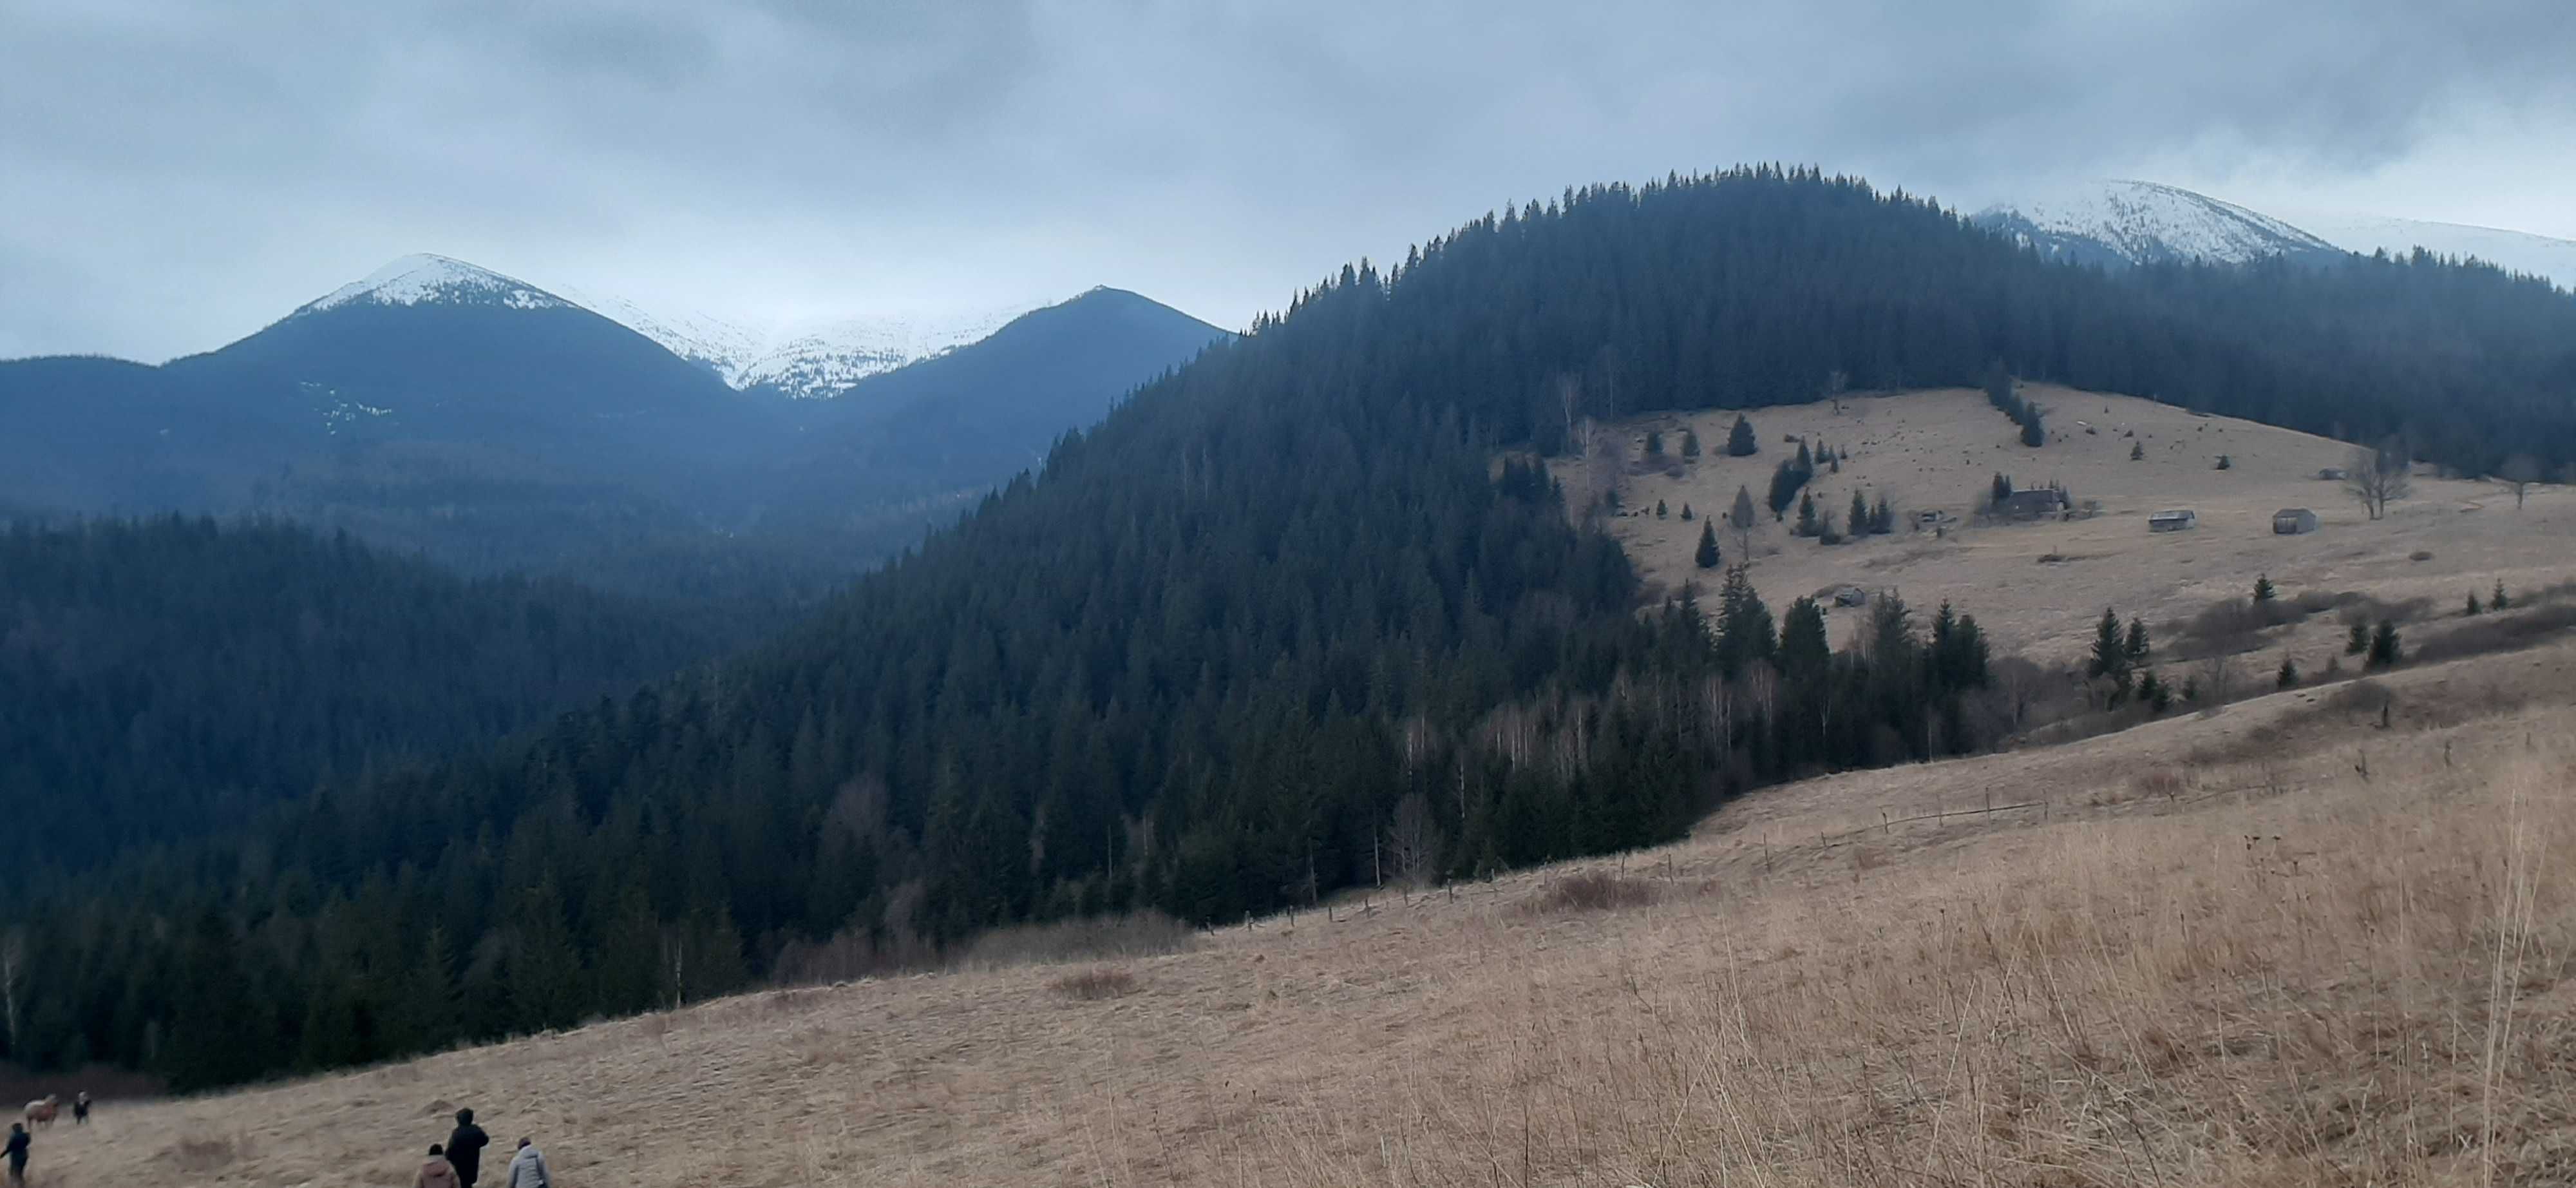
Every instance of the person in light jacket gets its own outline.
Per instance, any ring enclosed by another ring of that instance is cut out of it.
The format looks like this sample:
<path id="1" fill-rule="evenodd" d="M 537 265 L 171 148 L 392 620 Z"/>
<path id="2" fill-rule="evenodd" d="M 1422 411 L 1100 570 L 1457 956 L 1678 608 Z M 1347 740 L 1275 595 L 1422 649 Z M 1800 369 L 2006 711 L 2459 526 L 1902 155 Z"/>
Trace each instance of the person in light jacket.
<path id="1" fill-rule="evenodd" d="M 530 1138 L 522 1137 L 518 1142 L 517 1151 L 508 1167 L 508 1172 L 505 1182 L 506 1188 L 551 1188 L 551 1182 L 543 1157 Z"/>
<path id="2" fill-rule="evenodd" d="M 444 1155 L 444 1148 L 439 1144 L 431 1144 L 428 1150 L 428 1159 L 417 1172 L 414 1188 L 459 1188 L 459 1181 L 456 1169 Z"/>

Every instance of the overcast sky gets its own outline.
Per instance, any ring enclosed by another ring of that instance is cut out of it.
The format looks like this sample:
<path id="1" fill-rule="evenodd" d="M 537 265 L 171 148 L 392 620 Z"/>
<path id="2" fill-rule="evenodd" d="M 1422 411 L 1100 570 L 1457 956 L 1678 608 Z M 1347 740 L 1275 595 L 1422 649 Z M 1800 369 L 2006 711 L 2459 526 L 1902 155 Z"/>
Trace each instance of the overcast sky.
<path id="1" fill-rule="evenodd" d="M 947 0 L 925 3 L 725 2 L 0 0 L 0 356 L 81 351 L 154 359 L 215 347 L 409 251 L 451 254 L 524 279 L 755 321 L 978 307 L 1114 284 L 1234 327 L 1355 256 L 1386 257 L 1502 202 L 1554 195 L 1568 185 L 1772 160 L 1818 164 L 1970 208 L 2065 178 L 2142 176 L 2256 206 L 2348 209 L 2576 237 L 2576 9 L 2568 0 L 2073 0 L 1903 0 L 1322 2 Z"/>

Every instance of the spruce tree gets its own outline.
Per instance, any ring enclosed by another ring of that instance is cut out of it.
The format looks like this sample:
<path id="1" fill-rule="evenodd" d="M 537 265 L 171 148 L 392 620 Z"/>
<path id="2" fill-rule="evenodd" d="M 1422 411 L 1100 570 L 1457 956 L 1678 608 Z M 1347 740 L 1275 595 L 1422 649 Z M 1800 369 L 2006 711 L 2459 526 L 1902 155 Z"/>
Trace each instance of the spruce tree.
<path id="1" fill-rule="evenodd" d="M 2166 686 L 2154 670 L 2148 670 L 2140 677 L 2137 691 L 2137 695 L 2141 702 L 2147 705 L 2151 713 L 2159 715 L 2169 708 L 2171 696 Z"/>
<path id="2" fill-rule="evenodd" d="M 1663 437 L 1660 431 L 1649 431 L 1645 440 L 1645 453 L 1648 458 L 1660 458 L 1664 453 L 1664 444 Z"/>
<path id="3" fill-rule="evenodd" d="M 1812 494 L 1804 494 L 1799 497 L 1797 519 L 1794 530 L 1796 535 L 1803 537 L 1813 537 L 1819 533 L 1820 527 Z"/>
<path id="4" fill-rule="evenodd" d="M 1856 487 L 1852 494 L 1850 508 L 1845 519 L 1851 535 L 1856 537 L 1870 531 L 1872 523 L 1869 504 L 1861 491 Z"/>
<path id="5" fill-rule="evenodd" d="M 2494 587 L 2493 593 L 2489 603 L 2490 608 L 2499 611 L 2507 609 L 2512 605 L 2507 595 L 2503 582 L 2499 578 Z"/>
<path id="6" fill-rule="evenodd" d="M 1721 561 L 1721 555 L 1712 524 L 1703 523 L 1703 529 L 1694 554 L 1694 560 L 1697 568 L 1705 570 L 1718 568 Z"/>
<path id="7" fill-rule="evenodd" d="M 2134 617 L 2130 620 L 2123 649 L 2131 666 L 2142 665 L 2149 655 L 2150 647 L 2147 629 L 2142 617 Z"/>
<path id="8" fill-rule="evenodd" d="M 2267 574 L 2258 574 L 2258 578 L 2253 588 L 2252 597 L 2253 604 L 2258 608 L 2275 600 L 2277 593 Z"/>
<path id="9" fill-rule="evenodd" d="M 2040 447 L 2046 444 L 2046 436 L 2041 411 L 2035 406 L 2027 406 L 2022 418 L 2021 443 L 2027 447 Z"/>
<path id="10" fill-rule="evenodd" d="M 2143 442 L 2134 442 L 2129 456 L 2132 461 L 2142 460 L 2144 456 Z"/>
<path id="11" fill-rule="evenodd" d="M 2350 625 L 2344 650 L 2345 655 L 2360 655 L 2368 650 L 2371 640 L 2370 629 L 2366 623 L 2356 622 Z"/>
<path id="12" fill-rule="evenodd" d="M 1701 444 L 1694 430 L 1685 429 L 1682 437 L 1681 452 L 1682 456 L 1687 459 L 1696 459 L 1700 457 L 1702 452 Z"/>
<path id="13" fill-rule="evenodd" d="M 2394 666 L 2402 657 L 2402 648 L 2399 635 L 2392 621 L 2382 619 L 2370 639 L 2366 667 L 2372 669 L 2382 669 Z"/>
<path id="14" fill-rule="evenodd" d="M 2285 690 L 2297 687 L 2301 681 L 2300 673 L 2293 658 L 2285 655 L 2276 675 L 2276 688 Z"/>
<path id="15" fill-rule="evenodd" d="M 1680 512 L 1680 519 L 1685 522 L 1691 522 L 1694 518 L 1694 513 L 1690 504 L 1686 502 Z"/>
<path id="16" fill-rule="evenodd" d="M 2087 675 L 2094 678 L 2113 677 L 2125 672 L 2128 667 L 2128 654 L 2122 640 L 2120 622 L 2114 609 L 2107 609 L 2098 623 L 2096 636 L 2088 662 Z"/>
<path id="17" fill-rule="evenodd" d="M 2465 616 L 2473 617 L 2482 614 L 2483 608 L 2477 594 L 2473 591 L 2467 595 L 2464 613 Z"/>
<path id="18" fill-rule="evenodd" d="M 1668 518 L 1669 512 L 1668 506 L 1663 499 L 1659 498 L 1656 503 L 1655 512 L 1656 518 L 1661 519 Z"/>
<path id="19" fill-rule="evenodd" d="M 1730 526 L 1741 532 L 1750 532 L 1757 524 L 1757 514 L 1754 503 L 1746 486 L 1740 485 L 1728 515 Z"/>
<path id="20" fill-rule="evenodd" d="M 1744 415 L 1740 414 L 1729 431 L 1727 450 L 1728 455 L 1739 457 L 1750 456 L 1758 452 L 1758 440 L 1754 429 Z"/>

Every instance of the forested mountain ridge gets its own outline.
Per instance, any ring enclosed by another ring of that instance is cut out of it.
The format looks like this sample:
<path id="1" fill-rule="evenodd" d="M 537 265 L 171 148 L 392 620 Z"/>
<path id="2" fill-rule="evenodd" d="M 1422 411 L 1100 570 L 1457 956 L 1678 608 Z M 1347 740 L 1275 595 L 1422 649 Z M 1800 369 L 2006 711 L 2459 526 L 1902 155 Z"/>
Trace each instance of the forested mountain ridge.
<path id="1" fill-rule="evenodd" d="M 282 524 L 160 518 L 152 521 L 0 526 L 0 792 L 14 845 L 0 887 L 21 898 L 120 855 L 236 829 L 319 787 L 359 780 L 371 768 L 492 742 L 587 700 L 660 677 L 709 654 L 713 640 L 645 609 L 561 583 L 457 579 L 428 566 Z"/>
<path id="2" fill-rule="evenodd" d="M 50 983 L 18 1055 L 44 1065 L 80 1052 L 162 1068 L 187 1085 L 356 1061 L 849 966 L 1027 917 L 1151 905 L 1206 922 L 1303 901 L 1378 871 L 1445 876 L 1671 837 L 1716 797 L 1795 772 L 1970 750 L 1995 738 L 1981 633 L 1948 607 L 1926 624 L 1882 598 L 1857 649 L 1829 652 L 1820 607 L 1801 599 L 1776 620 L 1738 576 L 1717 594 L 1713 626 L 1693 600 L 1641 616 L 1627 559 L 1575 519 L 1543 473 L 1494 454 L 1579 445 L 1587 417 L 1810 400 L 1836 374 L 1866 389 L 1971 384 L 1999 359 L 2020 375 L 2344 425 L 2354 437 L 2406 430 L 2469 467 L 2486 451 L 2570 446 L 2576 306 L 2493 273 L 2426 260 L 2357 261 L 2347 268 L 2149 268 L 2119 277 L 2047 261 L 1929 204 L 1809 172 L 1761 169 L 1581 191 L 1478 220 L 1422 247 L 1387 275 L 1363 262 L 1139 393 L 956 527 L 836 598 L 814 623 L 738 662 L 558 720 L 542 734 L 461 761 L 380 771 L 286 810 L 252 837 L 205 844 L 180 861 L 121 864 L 85 888 L 27 905 L 30 950 L 77 976 Z"/>

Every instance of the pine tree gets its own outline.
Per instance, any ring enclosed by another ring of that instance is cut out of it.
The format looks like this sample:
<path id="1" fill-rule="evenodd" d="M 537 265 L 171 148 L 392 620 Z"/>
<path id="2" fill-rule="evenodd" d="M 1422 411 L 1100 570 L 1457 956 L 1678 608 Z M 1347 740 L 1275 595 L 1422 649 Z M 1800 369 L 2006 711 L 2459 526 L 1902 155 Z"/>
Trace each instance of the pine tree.
<path id="1" fill-rule="evenodd" d="M 1693 558 L 1698 569 L 1716 569 L 1721 564 L 1721 555 L 1712 524 L 1703 523 L 1703 529 Z"/>
<path id="2" fill-rule="evenodd" d="M 2367 651 L 2371 642 L 2370 629 L 2366 623 L 2356 622 L 2349 626 L 2344 655 L 2360 655 Z"/>
<path id="3" fill-rule="evenodd" d="M 2131 461 L 2135 461 L 2142 460 L 2144 456 L 2143 442 L 2133 442 L 2132 449 L 2129 456 Z"/>
<path id="4" fill-rule="evenodd" d="M 2226 454 L 2220 454 L 2217 459 L 2214 468 L 2222 471 L 2232 469 L 2232 458 Z"/>
<path id="5" fill-rule="evenodd" d="M 2382 669 L 2394 666 L 2402 659 L 2402 649 L 2399 635 L 2392 621 L 2382 619 L 2369 640 L 2366 668 Z"/>
<path id="6" fill-rule="evenodd" d="M 2490 609 L 2501 611 L 2509 608 L 2512 604 L 2508 597 L 2503 583 L 2500 578 L 2496 583 L 2489 604 Z"/>
<path id="7" fill-rule="evenodd" d="M 1685 522 L 1691 522 L 1694 518 L 1694 512 L 1690 504 L 1686 502 L 1680 512 L 1680 519 Z"/>
<path id="8" fill-rule="evenodd" d="M 1681 447 L 1681 455 L 1687 459 L 1696 459 L 1700 457 L 1702 452 L 1701 444 L 1694 430 L 1684 429 Z"/>
<path id="9" fill-rule="evenodd" d="M 2276 688 L 2285 690 L 2295 688 L 2300 684 L 2300 673 L 2293 658 L 2285 655 L 2276 675 Z"/>
<path id="10" fill-rule="evenodd" d="M 1650 458 L 1660 458 L 1664 453 L 1664 444 L 1663 437 L 1660 431 L 1649 431 L 1645 440 L 1645 455 Z"/>
<path id="11" fill-rule="evenodd" d="M 1870 515 L 1870 531 L 1875 534 L 1891 534 L 1895 528 L 1896 519 L 1892 504 L 1886 496 L 1882 493 Z"/>
<path id="12" fill-rule="evenodd" d="M 2034 448 L 2044 446 L 2046 442 L 2046 435 L 2043 422 L 2043 415 L 2036 406 L 2028 406 L 2023 416 L 2020 440 L 2023 445 Z"/>
<path id="13" fill-rule="evenodd" d="M 1665 500 L 1658 498 L 1655 509 L 1655 515 L 1658 520 L 1668 518 L 1669 510 Z"/>
<path id="14" fill-rule="evenodd" d="M 2269 580 L 2267 574 L 2258 574 L 2258 578 L 2253 588 L 2252 597 L 2253 604 L 2258 608 L 2275 600 L 2277 595 L 2275 587 Z"/>
<path id="15" fill-rule="evenodd" d="M 1811 596 L 1803 596 L 1791 602 L 1781 622 L 1780 664 L 1783 674 L 1793 679 L 1807 679 L 1822 675 L 1832 658 L 1824 612 L 1821 605 Z"/>
<path id="16" fill-rule="evenodd" d="M 2142 617 L 2133 617 L 2129 624 L 2123 649 L 2129 664 L 2133 667 L 2144 663 L 2150 654 L 2148 631 Z"/>
<path id="17" fill-rule="evenodd" d="M 1758 452 L 1758 441 L 1755 430 L 1744 415 L 1740 414 L 1729 431 L 1727 450 L 1728 455 L 1739 457 L 1750 456 Z"/>
<path id="18" fill-rule="evenodd" d="M 2467 594 L 2464 615 L 2472 617 L 2480 615 L 2484 609 L 2481 604 L 2478 595 L 2473 591 Z"/>
<path id="19" fill-rule="evenodd" d="M 1853 536 L 1858 536 L 1870 531 L 1872 522 L 1869 504 L 1861 490 L 1855 488 L 1852 494 L 1850 506 L 1845 522 Z"/>
<path id="20" fill-rule="evenodd" d="M 2097 633 L 2088 662 L 2087 675 L 2094 678 L 2115 677 L 2126 672 L 2129 666 L 2128 653 L 2122 641 L 2120 621 L 2113 609 L 2107 609 L 2097 625 Z"/>
<path id="21" fill-rule="evenodd" d="M 2140 677 L 2137 691 L 2137 695 L 2141 702 L 2147 705 L 2151 713 L 2159 715 L 2169 708 L 2171 697 L 2169 690 L 2154 671 L 2148 670 Z"/>
<path id="22" fill-rule="evenodd" d="M 1813 537 L 1819 534 L 1820 526 L 1812 493 L 1799 496 L 1797 519 L 1794 530 L 1795 534 L 1801 537 Z"/>
<path id="23" fill-rule="evenodd" d="M 1740 485 L 1728 516 L 1729 525 L 1740 532 L 1750 532 L 1755 526 L 1757 513 L 1747 487 Z"/>

